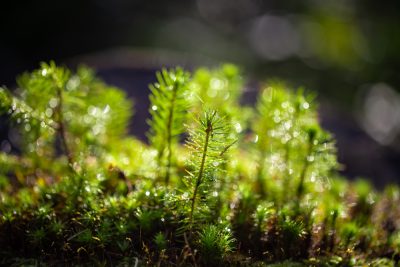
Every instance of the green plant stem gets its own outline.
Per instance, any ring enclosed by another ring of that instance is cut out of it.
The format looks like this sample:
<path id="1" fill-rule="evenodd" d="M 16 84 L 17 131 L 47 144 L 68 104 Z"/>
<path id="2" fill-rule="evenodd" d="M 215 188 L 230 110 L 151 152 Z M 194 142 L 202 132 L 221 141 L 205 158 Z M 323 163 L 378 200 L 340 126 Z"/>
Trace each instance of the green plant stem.
<path id="1" fill-rule="evenodd" d="M 177 91 L 177 86 L 179 85 L 175 85 L 173 91 L 173 95 L 171 101 L 171 107 L 170 107 L 168 119 L 167 124 L 167 154 L 168 152 L 167 159 L 167 165 L 166 167 L 165 182 L 167 186 L 169 184 L 170 176 L 172 153 L 171 148 L 172 150 L 172 126 L 175 104 L 176 97 Z"/>
<path id="2" fill-rule="evenodd" d="M 313 148 L 313 143 L 314 139 L 312 137 L 309 142 L 304 164 L 300 175 L 300 179 L 299 184 L 297 190 L 297 197 L 298 201 L 297 202 L 299 206 L 299 204 L 301 199 L 304 192 L 304 183 L 307 171 L 310 165 L 309 159 L 308 159 L 312 152 Z"/>
<path id="3" fill-rule="evenodd" d="M 197 177 L 192 199 L 190 215 L 189 220 L 189 224 L 190 230 L 189 237 L 191 237 L 192 233 L 193 214 L 195 206 L 196 198 L 198 193 L 198 189 L 202 182 L 202 180 L 205 164 L 207 153 L 209 140 L 212 130 L 212 124 L 208 123 L 206 131 L 205 130 L 206 134 L 205 141 L 202 156 L 202 160 L 198 176 Z"/>

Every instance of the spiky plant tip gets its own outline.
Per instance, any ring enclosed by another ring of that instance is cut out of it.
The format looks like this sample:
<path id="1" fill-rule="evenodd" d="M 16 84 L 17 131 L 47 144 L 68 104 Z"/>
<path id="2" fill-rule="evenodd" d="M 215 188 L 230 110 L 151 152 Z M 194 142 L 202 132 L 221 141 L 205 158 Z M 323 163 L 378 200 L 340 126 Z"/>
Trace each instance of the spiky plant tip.
<path id="1" fill-rule="evenodd" d="M 198 236 L 198 244 L 200 252 L 202 257 L 202 261 L 206 266 L 215 265 L 219 265 L 228 254 L 228 253 L 232 252 L 234 246 L 235 240 L 232 235 L 229 229 L 223 228 L 216 225 L 207 225 L 203 227 Z"/>

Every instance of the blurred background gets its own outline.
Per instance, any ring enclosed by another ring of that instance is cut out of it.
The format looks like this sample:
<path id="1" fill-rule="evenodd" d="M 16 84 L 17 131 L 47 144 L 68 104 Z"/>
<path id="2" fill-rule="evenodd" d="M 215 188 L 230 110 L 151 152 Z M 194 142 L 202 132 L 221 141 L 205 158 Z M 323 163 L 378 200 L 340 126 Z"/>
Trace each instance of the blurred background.
<path id="1" fill-rule="evenodd" d="M 238 64 L 249 79 L 245 95 L 247 103 L 254 101 L 260 81 L 275 78 L 285 79 L 294 87 L 303 86 L 318 93 L 322 125 L 334 134 L 338 141 L 339 160 L 344 166 L 342 173 L 351 179 L 362 177 L 372 180 L 377 187 L 400 182 L 400 1 L 346 0 L 306 0 L 302 1 L 284 0 L 190 0 L 182 1 L 108 0 L 30 1 L 13 0 L 2 6 L 0 20 L 0 84 L 12 88 L 15 84 L 15 76 L 24 71 L 37 68 L 40 61 L 54 60 L 58 63 L 73 67 L 82 63 L 93 67 L 106 82 L 123 88 L 135 102 L 136 115 L 132 122 L 131 132 L 143 139 L 146 128 L 148 84 L 154 81 L 154 71 L 163 66 L 181 65 L 189 70 L 201 65 L 215 66 L 223 62 Z M 0 150 L 7 152 L 12 149 L 12 137 L 0 121 Z"/>

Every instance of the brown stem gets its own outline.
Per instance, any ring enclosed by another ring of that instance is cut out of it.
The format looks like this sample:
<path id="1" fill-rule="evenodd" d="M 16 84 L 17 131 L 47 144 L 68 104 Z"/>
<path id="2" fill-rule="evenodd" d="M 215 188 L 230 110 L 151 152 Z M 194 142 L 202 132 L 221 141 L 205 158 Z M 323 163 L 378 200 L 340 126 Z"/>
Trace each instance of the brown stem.
<path id="1" fill-rule="evenodd" d="M 264 151 L 263 151 L 259 159 L 259 165 L 257 171 L 257 178 L 256 183 L 257 189 L 256 187 L 256 192 L 258 192 L 263 199 L 266 195 L 266 188 L 265 190 L 266 184 L 264 180 L 264 176 L 263 174 L 264 170 L 265 158 L 266 156 Z"/>
<path id="2" fill-rule="evenodd" d="M 63 100 L 62 89 L 58 87 L 57 92 L 59 102 L 56 109 L 57 114 L 58 118 L 58 130 L 61 140 L 64 151 L 67 157 L 70 168 L 72 168 L 73 164 L 73 157 L 70 149 L 67 143 L 66 130 L 63 117 Z"/>
<path id="3" fill-rule="evenodd" d="M 312 151 L 313 147 L 313 138 L 310 138 L 310 140 L 308 146 L 307 154 L 306 155 L 305 160 L 302 171 L 300 176 L 300 180 L 299 185 L 297 189 L 297 197 L 298 201 L 297 203 L 299 204 L 304 191 L 304 182 L 308 168 L 310 164 L 308 157 L 311 156 Z"/>

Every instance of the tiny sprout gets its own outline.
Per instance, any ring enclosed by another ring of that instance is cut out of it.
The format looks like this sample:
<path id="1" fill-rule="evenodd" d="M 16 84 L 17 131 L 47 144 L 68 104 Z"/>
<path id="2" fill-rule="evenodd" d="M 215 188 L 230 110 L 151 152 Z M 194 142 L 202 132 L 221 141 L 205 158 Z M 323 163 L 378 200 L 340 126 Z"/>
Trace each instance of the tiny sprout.
<path id="1" fill-rule="evenodd" d="M 154 239 L 154 243 L 155 243 L 158 250 L 161 251 L 166 249 L 167 247 L 167 242 L 166 238 L 164 234 L 160 232 L 159 232 L 155 235 Z"/>

